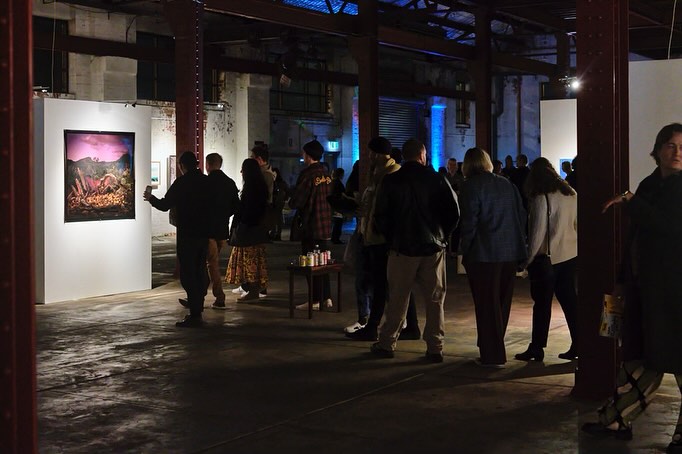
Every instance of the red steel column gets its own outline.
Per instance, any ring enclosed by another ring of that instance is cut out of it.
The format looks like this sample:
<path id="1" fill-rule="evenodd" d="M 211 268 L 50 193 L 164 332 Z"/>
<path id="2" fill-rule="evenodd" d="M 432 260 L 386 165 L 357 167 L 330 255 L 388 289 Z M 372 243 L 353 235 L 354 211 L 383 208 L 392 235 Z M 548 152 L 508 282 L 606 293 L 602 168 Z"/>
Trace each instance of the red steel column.
<path id="1" fill-rule="evenodd" d="M 377 37 L 378 33 L 378 0 L 360 0 L 358 4 L 363 36 L 350 39 L 351 49 L 358 64 L 358 86 L 359 138 L 360 164 L 360 188 L 365 188 L 369 180 L 369 158 L 367 145 L 371 138 L 379 135 L 379 106 L 378 83 L 378 56 L 379 50 Z M 402 143 L 393 145 L 401 147 Z"/>
<path id="2" fill-rule="evenodd" d="M 27 1 L 0 0 L 0 126 L 0 229 L 0 339 L 0 453 L 37 453 L 36 422 L 35 311 L 33 228 L 32 124 L 32 60 L 31 19 L 32 3 Z"/>
<path id="3" fill-rule="evenodd" d="M 176 153 L 178 157 L 185 151 L 191 151 L 195 153 L 202 169 L 204 161 L 203 142 L 204 137 L 203 104 L 203 3 L 190 0 L 177 0 L 173 2 L 164 3 L 165 12 L 175 36 L 176 113 Z"/>
<path id="4" fill-rule="evenodd" d="M 621 250 L 621 227 L 620 211 L 611 209 L 605 216 L 600 213 L 603 201 L 628 188 L 628 0 L 578 0 L 577 5 L 577 76 L 582 83 L 577 100 L 578 140 L 578 165 L 580 177 L 579 209 L 578 291 L 579 295 L 578 308 L 579 363 L 573 393 L 579 397 L 602 398 L 611 394 L 615 386 L 617 359 L 615 341 L 601 337 L 597 334 L 603 294 L 611 291 Z"/>
<path id="5" fill-rule="evenodd" d="M 490 149 L 492 142 L 492 115 L 491 111 L 492 99 L 492 75 L 491 34 L 491 13 L 488 7 L 480 6 L 476 12 L 475 18 L 476 50 L 476 59 L 472 64 L 472 71 L 474 78 L 475 104 L 476 146 L 484 149 L 493 155 L 496 151 Z"/>

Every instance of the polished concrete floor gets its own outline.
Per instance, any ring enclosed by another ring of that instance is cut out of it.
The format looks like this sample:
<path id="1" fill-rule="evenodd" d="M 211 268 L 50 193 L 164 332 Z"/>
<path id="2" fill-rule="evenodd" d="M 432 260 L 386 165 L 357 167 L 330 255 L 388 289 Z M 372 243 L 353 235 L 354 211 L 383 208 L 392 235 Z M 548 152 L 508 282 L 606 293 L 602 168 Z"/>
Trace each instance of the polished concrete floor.
<path id="1" fill-rule="evenodd" d="M 376 359 L 368 353 L 369 343 L 347 340 L 341 330 L 357 316 L 352 294 L 353 276 L 343 275 L 343 312 L 315 312 L 312 321 L 301 310 L 290 320 L 287 307 L 288 279 L 284 266 L 297 254 L 298 246 L 287 241 L 268 245 L 271 279 L 268 298 L 253 303 L 237 303 L 230 293 L 227 311 L 205 310 L 203 329 L 180 329 L 173 324 L 186 313 L 176 300 L 184 294 L 171 275 L 174 264 L 174 238 L 155 238 L 153 249 L 153 290 L 37 306 L 38 403 L 39 443 L 41 453 L 327 453 L 651 453 L 664 452 L 675 426 L 680 397 L 672 377 L 667 376 L 656 400 L 634 426 L 634 441 L 594 440 L 579 433 L 581 423 L 593 420 L 598 402 L 582 401 L 570 397 L 576 364 L 556 357 L 570 344 L 560 309 L 556 306 L 544 363 L 514 361 L 513 354 L 524 350 L 529 340 L 531 309 L 527 280 L 518 279 L 507 340 L 508 362 L 504 370 L 481 369 L 471 362 L 478 356 L 472 302 L 466 279 L 449 266 L 446 306 L 445 363 L 425 363 L 423 341 L 399 341 L 395 359 Z M 297 278 L 296 294 L 299 302 L 305 301 L 303 278 Z M 333 253 L 339 258 L 344 246 L 335 246 Z"/>

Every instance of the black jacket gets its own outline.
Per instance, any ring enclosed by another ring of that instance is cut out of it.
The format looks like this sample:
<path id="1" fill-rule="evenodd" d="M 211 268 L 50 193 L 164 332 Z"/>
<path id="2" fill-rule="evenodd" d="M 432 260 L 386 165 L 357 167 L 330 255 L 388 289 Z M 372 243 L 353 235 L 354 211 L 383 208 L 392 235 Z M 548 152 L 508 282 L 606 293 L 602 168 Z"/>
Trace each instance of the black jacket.
<path id="1" fill-rule="evenodd" d="M 455 193 L 446 179 L 431 168 L 414 161 L 408 161 L 403 164 L 400 170 L 385 176 L 377 196 L 375 214 L 375 223 L 377 230 L 385 236 L 390 249 L 407 256 L 430 256 L 446 247 L 448 238 L 457 225 L 459 218 L 459 210 Z"/>
<path id="2" fill-rule="evenodd" d="M 210 201 L 208 187 L 208 177 L 198 169 L 194 169 L 180 176 L 172 183 L 165 196 L 161 200 L 152 195 L 149 202 L 156 208 L 162 211 L 167 211 L 172 208 L 177 208 L 177 237 L 208 238 L 208 210 L 210 206 Z"/>
<path id="3" fill-rule="evenodd" d="M 218 169 L 213 171 L 208 174 L 208 181 L 210 194 L 213 199 L 213 204 L 209 211 L 209 238 L 220 240 L 228 239 L 229 233 L 229 220 L 231 216 L 235 214 L 239 201 L 238 190 L 235 182 L 222 171 Z"/>

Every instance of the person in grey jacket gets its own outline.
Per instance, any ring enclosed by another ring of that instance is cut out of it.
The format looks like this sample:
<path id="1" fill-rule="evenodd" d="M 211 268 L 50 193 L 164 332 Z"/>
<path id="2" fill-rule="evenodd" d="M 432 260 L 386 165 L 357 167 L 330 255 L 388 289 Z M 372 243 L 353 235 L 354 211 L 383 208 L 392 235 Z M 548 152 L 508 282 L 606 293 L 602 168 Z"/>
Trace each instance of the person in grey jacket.
<path id="1" fill-rule="evenodd" d="M 477 364 L 486 367 L 502 368 L 506 362 L 504 339 L 510 312 L 516 268 L 527 259 L 525 235 L 526 225 L 526 215 L 519 192 L 508 179 L 492 173 L 493 165 L 487 152 L 479 148 L 471 148 L 466 152 L 463 163 L 464 182 L 461 188 L 459 197 L 461 213 L 460 251 L 467 274 L 474 301 L 480 354 Z"/>
<path id="2" fill-rule="evenodd" d="M 445 178 L 426 165 L 426 151 L 422 142 L 410 138 L 404 145 L 402 150 L 405 161 L 399 170 L 385 176 L 376 197 L 374 217 L 376 231 L 385 237 L 389 249 L 387 266 L 388 300 L 385 310 L 385 320 L 380 329 L 379 341 L 371 346 L 372 353 L 381 357 L 393 357 L 397 339 L 406 317 L 410 293 L 414 289 L 415 298 L 425 304 L 426 316 L 423 338 L 427 345 L 426 360 L 433 362 L 443 362 L 444 319 L 443 306 L 446 290 L 446 274 L 445 249 L 449 236 L 456 226 L 459 219 L 457 196 Z"/>

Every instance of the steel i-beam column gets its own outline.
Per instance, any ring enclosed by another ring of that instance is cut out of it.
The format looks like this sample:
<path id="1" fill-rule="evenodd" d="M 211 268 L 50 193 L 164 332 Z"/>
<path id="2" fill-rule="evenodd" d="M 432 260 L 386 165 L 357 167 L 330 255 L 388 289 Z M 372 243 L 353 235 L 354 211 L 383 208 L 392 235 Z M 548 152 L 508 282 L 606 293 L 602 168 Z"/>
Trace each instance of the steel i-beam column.
<path id="1" fill-rule="evenodd" d="M 492 64 L 491 41 L 491 15 L 489 7 L 481 6 L 477 9 L 475 16 L 475 28 L 476 38 L 475 42 L 476 52 L 476 59 L 473 63 L 474 87 L 476 97 L 475 104 L 476 146 L 485 149 L 493 156 L 496 151 L 490 149 L 492 142 L 492 113 L 491 109 L 492 101 Z"/>
<path id="2" fill-rule="evenodd" d="M 362 0 L 358 1 L 359 9 L 359 14 L 363 36 L 350 38 L 351 48 L 358 65 L 358 96 L 359 130 L 360 171 L 360 187 L 365 188 L 369 180 L 369 168 L 367 144 L 372 137 L 378 136 L 379 132 L 378 60 L 378 0 Z"/>
<path id="3" fill-rule="evenodd" d="M 33 213 L 32 118 L 32 62 L 31 21 L 32 3 L 27 1 L 0 0 L 0 126 L 0 227 L 0 347 L 0 453 L 37 453 L 36 426 L 35 314 Z"/>
<path id="4" fill-rule="evenodd" d="M 573 393 L 579 397 L 601 398 L 611 394 L 615 386 L 617 359 L 614 339 L 600 337 L 597 332 L 604 293 L 612 290 L 621 248 L 621 229 L 620 210 L 612 209 L 602 216 L 600 207 L 604 201 L 628 187 L 628 0 L 578 0 L 577 5 L 577 76 L 581 83 L 577 101 L 578 139 L 578 166 L 580 175 L 578 243 L 578 346 L 580 358 Z"/>
<path id="5" fill-rule="evenodd" d="M 177 0 L 173 2 L 164 2 L 164 9 L 175 36 L 176 111 L 176 152 L 178 156 L 185 151 L 191 151 L 195 153 L 202 169 L 204 161 L 203 150 L 204 127 L 203 116 L 203 13 L 204 9 L 203 2 L 188 0 Z"/>

